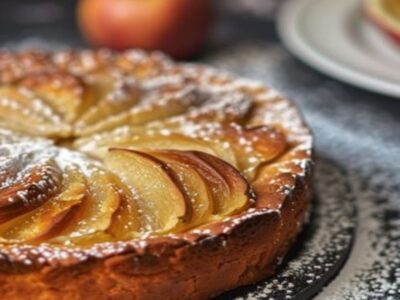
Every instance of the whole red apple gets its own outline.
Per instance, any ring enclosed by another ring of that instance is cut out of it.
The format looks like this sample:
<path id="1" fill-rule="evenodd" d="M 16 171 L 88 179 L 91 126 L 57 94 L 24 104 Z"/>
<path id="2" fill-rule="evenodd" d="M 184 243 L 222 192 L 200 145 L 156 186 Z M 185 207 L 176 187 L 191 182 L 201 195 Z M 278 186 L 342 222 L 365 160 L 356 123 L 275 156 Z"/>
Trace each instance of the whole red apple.
<path id="1" fill-rule="evenodd" d="M 183 58 L 191 55 L 200 50 L 206 40 L 212 17 L 212 0 L 80 0 L 78 7 L 78 20 L 82 31 L 87 40 L 94 46 L 110 48 L 120 50 L 131 48 L 142 48 L 148 50 L 160 50 L 178 58 Z"/>

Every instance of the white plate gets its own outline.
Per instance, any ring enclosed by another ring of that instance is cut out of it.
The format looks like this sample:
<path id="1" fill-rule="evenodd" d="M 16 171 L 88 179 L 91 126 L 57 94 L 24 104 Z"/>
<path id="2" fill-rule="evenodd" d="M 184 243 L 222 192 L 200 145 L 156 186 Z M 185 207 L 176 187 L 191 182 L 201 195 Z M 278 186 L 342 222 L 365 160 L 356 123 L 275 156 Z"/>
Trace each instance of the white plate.
<path id="1" fill-rule="evenodd" d="M 283 5 L 278 18 L 278 31 L 285 45 L 297 56 L 308 64 L 325 73 L 350 84 L 383 94 L 400 98 L 400 48 L 391 43 L 380 31 L 373 26 L 363 17 L 361 9 L 362 0 L 289 0 Z"/>

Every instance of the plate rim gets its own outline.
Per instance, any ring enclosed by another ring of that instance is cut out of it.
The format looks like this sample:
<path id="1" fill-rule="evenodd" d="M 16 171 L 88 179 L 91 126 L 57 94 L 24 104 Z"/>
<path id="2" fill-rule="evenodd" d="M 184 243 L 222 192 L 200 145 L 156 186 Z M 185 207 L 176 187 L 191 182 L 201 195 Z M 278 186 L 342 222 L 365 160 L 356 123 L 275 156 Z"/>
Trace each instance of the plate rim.
<path id="1" fill-rule="evenodd" d="M 302 38 L 301 34 L 296 26 L 297 22 L 310 2 L 315 0 L 286 0 L 280 8 L 277 19 L 277 31 L 283 43 L 288 49 L 293 54 L 308 65 L 329 76 L 337 79 L 341 81 L 366 90 L 400 99 L 400 85 L 395 84 L 382 79 L 377 78 L 368 74 L 365 74 L 358 70 L 346 65 L 341 62 L 329 57 L 316 49 Z"/>

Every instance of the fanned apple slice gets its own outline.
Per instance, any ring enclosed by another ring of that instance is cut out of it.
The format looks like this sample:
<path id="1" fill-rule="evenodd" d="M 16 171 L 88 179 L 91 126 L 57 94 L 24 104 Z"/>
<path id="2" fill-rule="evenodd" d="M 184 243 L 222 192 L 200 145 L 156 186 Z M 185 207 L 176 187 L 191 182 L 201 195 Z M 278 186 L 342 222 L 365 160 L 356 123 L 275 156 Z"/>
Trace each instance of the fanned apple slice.
<path id="1" fill-rule="evenodd" d="M 58 124 L 62 121 L 60 117 L 49 105 L 39 98 L 35 96 L 35 94 L 25 89 L 12 86 L 2 86 L 0 89 L 0 98 L 15 102 L 23 108 L 29 110 L 32 115 L 35 115 L 44 122 L 46 121 L 52 123 L 57 126 L 64 125 L 62 124 Z"/>
<path id="2" fill-rule="evenodd" d="M 236 155 L 239 168 L 247 178 L 252 179 L 258 166 L 264 163 L 269 162 L 276 158 L 286 150 L 287 146 L 286 137 L 280 132 L 275 129 L 268 126 L 261 126 L 249 128 L 246 128 L 239 125 L 231 125 L 223 128 L 217 133 L 217 138 L 227 142 L 231 145 Z"/>
<path id="3" fill-rule="evenodd" d="M 213 213 L 216 218 L 226 216 L 242 210 L 250 203 L 251 196 L 250 188 L 247 182 L 236 169 L 221 159 L 205 153 L 193 151 L 174 151 L 172 150 L 168 152 L 169 157 L 181 162 L 194 169 L 200 174 L 207 184 L 213 200 Z"/>
<path id="4" fill-rule="evenodd" d="M 47 137 L 51 138 L 52 137 L 57 138 L 58 134 L 52 130 L 50 132 L 46 130 L 49 127 L 45 126 L 37 126 L 33 123 L 28 126 L 27 125 L 28 123 L 17 121 L 11 118 L 12 114 L 11 114 L 6 118 L 4 118 L 0 117 L 0 128 L 2 128 L 10 130 L 22 135 L 29 135 L 35 137 Z M 21 120 L 26 116 L 19 116 L 18 115 L 17 120 Z M 0 111 L 2 110 L 0 107 Z"/>
<path id="5" fill-rule="evenodd" d="M 108 77 L 106 79 L 101 80 L 106 82 L 105 86 L 108 88 L 104 88 L 104 84 L 100 85 L 96 84 L 94 88 L 96 89 L 97 98 L 100 99 L 95 107 L 94 105 L 87 110 L 77 122 L 77 127 L 82 128 L 90 126 L 109 117 L 110 116 L 118 114 L 129 109 L 138 102 L 143 93 L 136 82 L 120 79 L 116 79 Z M 110 86 L 110 80 L 112 83 Z"/>
<path id="6" fill-rule="evenodd" d="M 225 200 L 225 199 L 229 199 L 230 195 L 229 186 L 222 175 L 216 170 L 211 166 L 203 160 L 198 157 L 194 152 L 186 151 L 181 151 L 169 150 L 168 154 L 170 158 L 175 160 L 180 161 L 184 164 L 197 171 L 207 183 L 212 196 L 213 204 L 213 215 L 217 215 L 221 212 L 222 204 Z"/>
<path id="7" fill-rule="evenodd" d="M 69 123 L 73 121 L 95 101 L 94 96 L 91 90 L 87 88 L 83 81 L 72 75 L 59 71 L 49 71 L 31 75 L 20 82 L 20 86 L 24 87 L 32 91 L 54 108 L 58 113 L 62 115 L 65 121 Z"/>
<path id="8" fill-rule="evenodd" d="M 61 120 L 60 116 L 49 106 L 45 102 L 38 98 L 31 92 L 24 89 L 7 86 L 0 87 L 0 109 L 3 113 L 1 122 L 3 125 L 2 127 L 8 128 L 36 136 L 61 137 L 68 136 L 71 130 L 71 128 Z"/>
<path id="9" fill-rule="evenodd" d="M 7 184 L 3 185 L 0 191 L 0 221 L 4 221 L 17 214 L 29 211 L 37 207 L 50 199 L 60 191 L 62 184 L 62 172 L 53 160 L 47 161 L 26 169 L 22 171 L 16 176 L 7 180 Z"/>
<path id="10" fill-rule="evenodd" d="M 144 230 L 158 233 L 171 231 L 182 223 L 190 222 L 192 213 L 191 205 L 177 174 L 163 162 L 155 157 L 145 153 L 129 149 L 111 148 L 109 154 L 106 158 L 106 164 L 111 171 L 118 175 L 125 184 L 132 190 L 139 207 L 142 212 Z"/>
<path id="11" fill-rule="evenodd" d="M 73 239 L 81 239 L 83 243 L 86 235 L 89 239 L 91 235 L 99 233 L 104 233 L 109 227 L 111 223 L 113 215 L 118 208 L 120 203 L 119 196 L 115 188 L 112 178 L 112 174 L 106 171 L 101 170 L 97 170 L 92 173 L 88 179 L 88 186 L 89 192 L 82 202 L 77 212 L 65 227 L 60 233 L 60 237 L 55 240 L 66 243 L 75 241 Z"/>
<path id="12" fill-rule="evenodd" d="M 140 235 L 141 227 L 141 217 L 139 213 L 139 209 L 138 204 L 135 200 L 134 196 L 128 187 L 115 175 L 115 185 L 120 198 L 120 205 L 118 209 L 113 216 L 112 222 L 110 226 L 107 231 L 114 237 L 118 237 L 119 240 L 124 240 L 136 238 Z"/>
<path id="13" fill-rule="evenodd" d="M 93 139 L 93 136 L 80 139 L 75 142 L 75 146 L 79 149 L 95 157 L 104 158 L 107 153 L 109 147 L 114 147 L 131 148 L 139 150 L 148 149 L 154 149 L 195 150 L 211 154 L 222 158 L 226 161 L 233 165 L 236 165 L 236 160 L 235 155 L 229 144 L 224 145 L 224 144 L 218 142 L 206 141 L 199 138 L 189 137 L 182 134 L 174 133 L 170 133 L 166 128 L 167 134 L 162 136 L 163 131 L 152 133 L 148 130 L 147 134 L 144 129 L 127 128 L 122 135 L 116 131 L 101 134 Z"/>
<path id="14" fill-rule="evenodd" d="M 181 114 L 187 111 L 191 105 L 195 105 L 199 100 L 196 95 L 196 93 L 190 92 L 186 92 L 176 95 L 169 95 L 164 98 L 158 99 L 158 101 L 150 101 L 142 103 L 126 112 L 121 113 L 110 117 L 91 126 L 79 130 L 78 135 L 83 136 L 93 134 L 95 133 L 108 131 L 121 126 L 128 125 L 136 125 L 134 126 L 142 125 L 151 121 L 156 120 L 164 119 L 172 116 Z"/>
<path id="15" fill-rule="evenodd" d="M 212 94 L 205 92 L 197 92 L 197 97 L 199 100 L 196 109 L 190 109 L 181 115 L 172 117 L 159 122 L 160 125 L 169 128 L 176 126 L 179 127 L 183 127 L 187 124 L 193 122 L 199 124 L 215 123 L 222 124 L 228 124 L 234 122 L 243 122 L 251 112 L 253 107 L 253 102 L 246 95 L 239 93 L 234 94 L 221 92 L 219 93 Z"/>
<path id="16" fill-rule="evenodd" d="M 0 236 L 1 238 L 11 242 L 35 242 L 50 237 L 51 233 L 62 221 L 75 205 L 80 204 L 86 193 L 86 181 L 83 175 L 76 169 L 71 169 L 66 171 L 65 179 L 61 193 L 34 210 L 19 216 L 5 223 L 0 225 Z"/>
<path id="17" fill-rule="evenodd" d="M 176 155 L 171 154 L 169 151 L 151 151 L 152 155 L 167 163 L 170 168 L 176 173 L 184 188 L 184 191 L 191 201 L 193 213 L 190 223 L 183 224 L 178 230 L 188 229 L 188 228 L 197 226 L 205 223 L 210 220 L 210 218 L 214 210 L 214 204 L 211 193 L 206 182 L 196 169 L 185 163 Z"/>
<path id="18" fill-rule="evenodd" d="M 251 189 L 248 183 L 240 173 L 233 167 L 224 161 L 218 158 L 208 154 L 200 152 L 193 152 L 193 154 L 202 160 L 210 166 L 220 174 L 223 178 L 227 184 L 229 188 L 230 198 L 219 199 L 217 201 L 219 205 L 218 210 L 219 214 L 224 215 L 230 215 L 242 210 L 246 208 L 250 204 L 250 200 L 252 200 L 253 196 Z"/>
<path id="19" fill-rule="evenodd" d="M 61 123 L 55 123 L 33 112 L 23 103 L 8 97 L 2 97 L 0 94 L 0 123 L 2 127 L 36 136 L 46 136 L 50 137 L 67 135 L 69 131 L 69 127 Z"/>

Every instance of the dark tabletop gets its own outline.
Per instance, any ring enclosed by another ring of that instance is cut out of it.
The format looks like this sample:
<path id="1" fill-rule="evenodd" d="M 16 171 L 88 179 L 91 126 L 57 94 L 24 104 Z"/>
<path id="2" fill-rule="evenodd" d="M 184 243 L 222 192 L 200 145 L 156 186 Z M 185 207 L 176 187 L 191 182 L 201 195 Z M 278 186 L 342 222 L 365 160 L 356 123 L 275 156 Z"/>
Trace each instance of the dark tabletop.
<path id="1" fill-rule="evenodd" d="M 325 299 L 400 299 L 400 133 L 400 99 L 390 98 L 353 87 L 324 75 L 307 66 L 291 55 L 283 46 L 276 33 L 274 21 L 274 5 L 266 4 L 266 0 L 257 1 L 263 5 L 262 9 L 253 9 L 257 0 L 247 2 L 238 9 L 239 0 L 221 0 L 226 6 L 219 16 L 207 49 L 192 60 L 205 62 L 243 76 L 262 81 L 282 92 L 298 104 L 315 133 L 317 161 L 322 163 L 327 162 L 346 170 L 346 180 L 356 196 L 354 200 L 357 208 L 357 227 L 353 249 L 347 262 L 338 277 L 332 281 L 319 297 Z M 42 1 L 18 1 L 2 0 L 0 6 L 0 46 L 7 48 L 36 47 L 54 49 L 68 47 L 86 47 L 76 27 L 74 17 L 75 0 Z"/>

